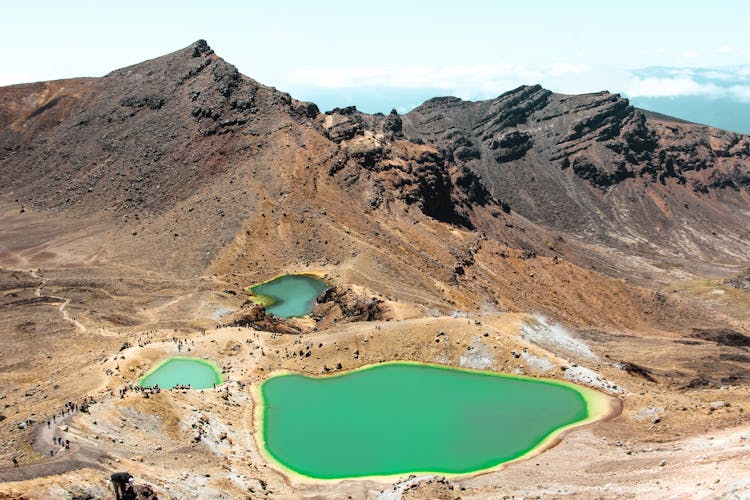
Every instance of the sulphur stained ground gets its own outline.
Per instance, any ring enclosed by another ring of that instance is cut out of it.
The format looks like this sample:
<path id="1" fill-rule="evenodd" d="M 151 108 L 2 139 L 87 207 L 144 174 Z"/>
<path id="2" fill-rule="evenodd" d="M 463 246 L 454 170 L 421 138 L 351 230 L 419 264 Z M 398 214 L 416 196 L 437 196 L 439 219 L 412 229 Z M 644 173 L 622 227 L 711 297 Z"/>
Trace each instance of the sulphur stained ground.
<path id="1" fill-rule="evenodd" d="M 287 373 L 269 378 L 261 386 L 260 428 L 266 452 L 285 469 L 304 476 L 322 479 L 394 475 L 419 472 L 462 474 L 488 469 L 526 454 L 548 441 L 562 429 L 599 418 L 609 397 L 589 389 L 562 382 L 412 363 L 395 362 L 375 365 L 337 376 L 313 377 Z"/>
<path id="2" fill-rule="evenodd" d="M 309 313 L 314 305 L 317 297 L 329 287 L 327 283 L 315 276 L 300 274 L 287 274 L 250 288 L 254 296 L 254 301 L 264 304 L 267 312 L 283 318 L 303 316 Z"/>
<path id="3" fill-rule="evenodd" d="M 194 389 L 206 389 L 222 383 L 222 376 L 220 370 L 211 362 L 197 358 L 183 357 L 173 357 L 153 369 L 140 380 L 140 385 L 144 387 L 152 387 L 157 385 L 161 388 L 169 389 L 177 385 L 189 386 Z"/>

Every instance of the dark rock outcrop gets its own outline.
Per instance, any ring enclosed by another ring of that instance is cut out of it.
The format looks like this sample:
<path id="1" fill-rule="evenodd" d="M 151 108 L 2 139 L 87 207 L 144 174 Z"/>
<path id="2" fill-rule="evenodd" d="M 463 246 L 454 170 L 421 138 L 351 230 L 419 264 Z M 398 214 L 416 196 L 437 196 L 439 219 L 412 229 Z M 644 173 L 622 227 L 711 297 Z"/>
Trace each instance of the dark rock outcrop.
<path id="1" fill-rule="evenodd" d="M 262 305 L 256 304 L 250 301 L 246 301 L 239 310 L 232 313 L 224 318 L 225 322 L 223 326 L 236 327 L 247 327 L 263 331 L 285 334 L 299 334 L 303 332 L 299 327 L 289 322 L 266 313 L 265 309 Z"/>
<path id="2" fill-rule="evenodd" d="M 317 299 L 317 303 L 311 314 L 320 320 L 325 319 L 329 321 L 373 321 L 383 319 L 385 311 L 382 300 L 372 297 L 358 295 L 350 287 L 335 286 L 328 289 Z"/>
<path id="3" fill-rule="evenodd" d="M 720 345 L 738 347 L 750 347 L 750 337 L 734 330 L 722 329 L 696 329 L 693 336 L 700 339 L 714 342 Z"/>
<path id="4" fill-rule="evenodd" d="M 362 192 L 367 193 L 366 204 L 372 210 L 391 200 L 400 200 L 409 205 L 415 205 L 425 214 L 439 220 L 467 227 L 472 227 L 468 212 L 473 204 L 485 205 L 494 201 L 480 178 L 470 170 L 456 164 L 451 158 L 454 154 L 446 151 L 403 139 L 401 118 L 395 111 L 387 115 L 367 115 L 359 112 L 353 107 L 328 111 L 321 122 L 326 136 L 341 145 L 340 156 L 329 170 L 329 175 L 337 177 L 350 185 L 363 182 L 369 186 Z"/>
<path id="5" fill-rule="evenodd" d="M 750 268 L 742 274 L 736 277 L 722 281 L 722 285 L 727 287 L 732 288 L 750 291 Z"/>

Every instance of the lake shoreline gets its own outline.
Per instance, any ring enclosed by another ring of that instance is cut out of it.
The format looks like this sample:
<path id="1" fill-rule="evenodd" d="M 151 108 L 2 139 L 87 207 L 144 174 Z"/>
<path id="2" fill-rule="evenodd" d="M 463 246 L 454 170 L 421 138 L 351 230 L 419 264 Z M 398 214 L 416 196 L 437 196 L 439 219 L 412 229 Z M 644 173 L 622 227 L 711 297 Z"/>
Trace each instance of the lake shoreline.
<path id="1" fill-rule="evenodd" d="M 324 484 L 338 481 L 359 480 L 368 480 L 380 482 L 391 482 L 395 479 L 404 479 L 411 475 L 443 476 L 449 478 L 474 477 L 496 471 L 516 462 L 527 460 L 558 445 L 566 435 L 573 431 L 593 426 L 617 417 L 623 411 L 623 403 L 620 398 L 591 387 L 584 386 L 568 381 L 484 370 L 468 369 L 446 365 L 408 360 L 394 360 L 386 362 L 370 364 L 351 369 L 339 371 L 334 374 L 310 374 L 289 370 L 278 370 L 271 373 L 253 389 L 254 406 L 253 411 L 253 437 L 262 456 L 291 482 L 313 484 Z M 286 375 L 299 375 L 313 379 L 327 379 L 341 377 L 356 372 L 370 370 L 388 365 L 400 365 L 425 366 L 450 371 L 458 371 L 532 382 L 552 384 L 575 390 L 585 401 L 587 413 L 586 418 L 554 429 L 537 444 L 519 456 L 492 466 L 472 471 L 456 473 L 426 470 L 415 470 L 390 474 L 355 475 L 335 478 L 323 478 L 306 475 L 295 470 L 278 460 L 267 447 L 265 432 L 265 399 L 262 391 L 265 383 L 275 378 Z"/>

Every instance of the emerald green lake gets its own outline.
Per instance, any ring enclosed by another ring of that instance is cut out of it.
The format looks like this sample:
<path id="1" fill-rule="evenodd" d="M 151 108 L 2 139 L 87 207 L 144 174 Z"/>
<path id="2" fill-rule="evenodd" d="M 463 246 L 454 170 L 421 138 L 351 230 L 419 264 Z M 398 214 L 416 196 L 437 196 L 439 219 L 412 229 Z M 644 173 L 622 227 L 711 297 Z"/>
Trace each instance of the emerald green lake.
<path id="1" fill-rule="evenodd" d="M 266 311 L 282 318 L 303 316 L 309 313 L 314 305 L 318 296 L 330 286 L 321 279 L 308 275 L 289 274 L 281 276 L 270 281 L 254 286 L 250 289 L 258 301 L 266 306 Z"/>
<path id="2" fill-rule="evenodd" d="M 594 391 L 562 382 L 401 362 L 379 364 L 341 375 L 318 377 L 284 374 L 268 378 L 261 386 L 260 424 L 265 451 L 283 466 L 299 474 L 313 478 L 328 479 L 427 472 L 450 474 L 470 473 L 490 468 L 526 454 L 560 428 L 591 419 L 588 401 L 596 397 Z"/>
<path id="3" fill-rule="evenodd" d="M 178 385 L 189 385 L 194 389 L 206 389 L 221 384 L 223 380 L 219 368 L 214 364 L 208 361 L 197 358 L 173 357 L 159 365 L 140 380 L 139 384 L 144 387 L 152 387 L 157 384 L 160 388 L 168 389 Z"/>

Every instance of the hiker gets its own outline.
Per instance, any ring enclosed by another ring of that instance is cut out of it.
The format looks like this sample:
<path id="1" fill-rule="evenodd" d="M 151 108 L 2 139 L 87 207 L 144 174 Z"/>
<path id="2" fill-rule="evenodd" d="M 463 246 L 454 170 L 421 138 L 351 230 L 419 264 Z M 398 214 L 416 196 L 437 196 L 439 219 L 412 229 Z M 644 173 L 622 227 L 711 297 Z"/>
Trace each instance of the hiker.
<path id="1" fill-rule="evenodd" d="M 130 473 L 126 472 L 116 472 L 111 475 L 111 480 L 113 484 L 115 491 L 115 496 L 117 500 L 121 500 L 125 498 L 126 493 L 128 490 L 132 491 L 132 486 L 134 482 L 134 478 Z"/>
<path id="2" fill-rule="evenodd" d="M 134 481 L 132 478 L 125 487 L 122 497 L 123 500 L 137 500 L 137 494 L 134 487 Z"/>
<path id="3" fill-rule="evenodd" d="M 18 467 L 19 466 L 18 461 L 16 456 L 13 456 L 12 458 L 12 462 L 14 467 Z"/>

